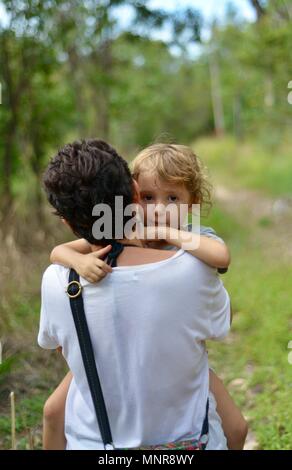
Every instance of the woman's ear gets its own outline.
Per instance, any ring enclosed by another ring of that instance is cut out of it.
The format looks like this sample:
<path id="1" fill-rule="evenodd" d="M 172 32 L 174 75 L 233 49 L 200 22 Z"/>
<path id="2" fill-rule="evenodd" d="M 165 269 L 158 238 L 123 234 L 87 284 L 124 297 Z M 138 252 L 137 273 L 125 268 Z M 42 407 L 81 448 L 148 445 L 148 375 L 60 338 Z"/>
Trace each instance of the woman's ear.
<path id="1" fill-rule="evenodd" d="M 133 202 L 135 203 L 139 203 L 140 201 L 140 195 L 139 186 L 136 180 L 134 178 L 132 179 L 133 185 Z"/>
<path id="2" fill-rule="evenodd" d="M 62 217 L 61 216 L 61 220 L 63 224 L 67 226 L 71 229 L 70 225 L 67 221 L 67 220 Z"/>

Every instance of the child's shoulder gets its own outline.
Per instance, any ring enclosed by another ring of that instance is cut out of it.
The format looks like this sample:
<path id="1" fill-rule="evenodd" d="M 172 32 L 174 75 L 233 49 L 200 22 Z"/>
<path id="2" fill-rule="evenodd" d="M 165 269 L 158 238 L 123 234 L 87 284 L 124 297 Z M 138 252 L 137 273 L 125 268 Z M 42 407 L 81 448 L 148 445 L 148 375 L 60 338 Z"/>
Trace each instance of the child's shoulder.
<path id="1" fill-rule="evenodd" d="M 200 225 L 200 235 L 206 236 L 210 238 L 212 238 L 223 243 L 224 243 L 224 240 L 220 237 L 218 236 L 216 232 L 212 227 Z M 197 227 L 193 228 L 192 224 L 188 224 L 188 226 L 187 227 L 189 232 L 195 231 L 194 232 L 198 233 Z"/>

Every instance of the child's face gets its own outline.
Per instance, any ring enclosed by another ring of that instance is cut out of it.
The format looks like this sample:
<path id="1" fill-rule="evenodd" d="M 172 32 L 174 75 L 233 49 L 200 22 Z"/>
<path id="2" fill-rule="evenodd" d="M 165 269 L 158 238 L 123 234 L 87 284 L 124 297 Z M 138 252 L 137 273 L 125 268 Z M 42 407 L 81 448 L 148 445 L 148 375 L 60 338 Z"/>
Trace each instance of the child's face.
<path id="1" fill-rule="evenodd" d="M 186 207 L 190 208 L 192 203 L 191 196 L 189 192 L 184 185 L 165 182 L 154 174 L 149 172 L 141 172 L 138 178 L 138 183 L 140 194 L 140 204 L 143 208 L 144 214 L 144 226 L 155 226 L 159 225 L 174 226 L 179 229 L 181 220 L 182 210 L 186 210 Z M 169 210 L 165 210 L 170 203 L 172 205 Z M 182 215 L 184 219 L 186 214 Z"/>

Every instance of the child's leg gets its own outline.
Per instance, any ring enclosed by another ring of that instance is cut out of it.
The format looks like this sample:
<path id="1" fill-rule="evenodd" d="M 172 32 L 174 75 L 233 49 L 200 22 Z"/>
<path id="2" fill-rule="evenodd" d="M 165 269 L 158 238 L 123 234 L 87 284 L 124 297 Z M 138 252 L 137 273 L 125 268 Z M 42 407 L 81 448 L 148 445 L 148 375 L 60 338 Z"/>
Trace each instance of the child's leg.
<path id="1" fill-rule="evenodd" d="M 72 378 L 72 373 L 68 371 L 68 373 L 60 384 L 48 399 L 44 405 L 43 418 L 43 450 L 64 450 L 66 447 L 66 442 L 64 430 L 65 407 L 66 399 L 69 388 Z"/>
<path id="2" fill-rule="evenodd" d="M 239 410 L 222 382 L 211 369 L 210 371 L 210 391 L 214 394 L 217 404 L 217 411 L 222 421 L 222 426 L 227 440 L 229 450 L 243 450 L 244 445 L 248 430 L 248 426 L 246 421 Z"/>

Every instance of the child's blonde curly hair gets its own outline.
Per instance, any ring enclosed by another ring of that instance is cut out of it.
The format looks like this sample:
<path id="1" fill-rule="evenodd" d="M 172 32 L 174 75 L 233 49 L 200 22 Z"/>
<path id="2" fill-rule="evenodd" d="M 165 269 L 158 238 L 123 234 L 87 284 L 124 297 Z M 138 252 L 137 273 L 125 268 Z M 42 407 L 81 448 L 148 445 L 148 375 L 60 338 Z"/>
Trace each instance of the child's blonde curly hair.
<path id="1" fill-rule="evenodd" d="M 140 152 L 131 163 L 131 169 L 133 177 L 137 182 L 141 172 L 152 172 L 164 181 L 169 183 L 180 184 L 184 185 L 191 195 L 192 203 L 199 204 L 208 211 L 212 205 L 212 186 L 208 180 L 207 170 L 197 155 L 188 146 L 173 144 L 158 143 L 150 146 Z"/>

